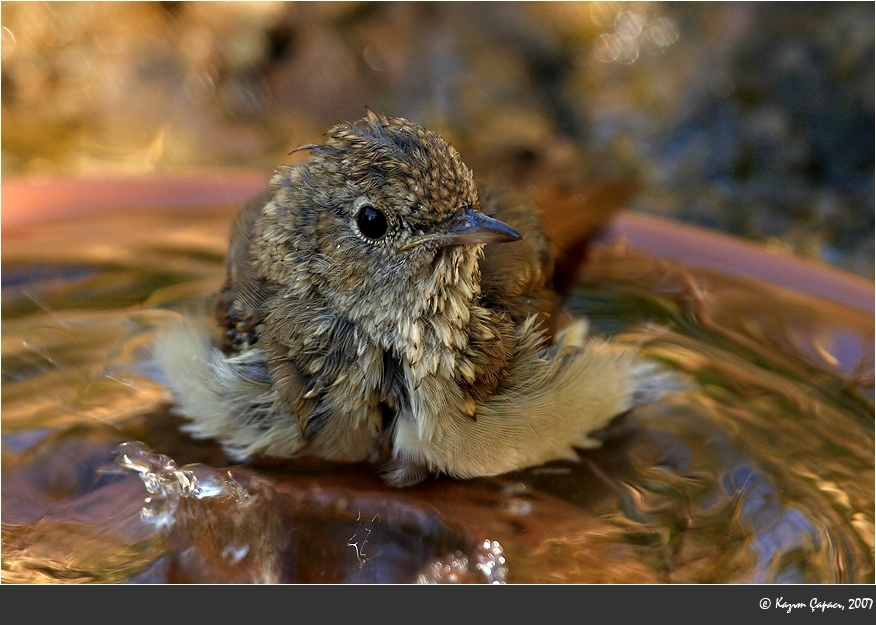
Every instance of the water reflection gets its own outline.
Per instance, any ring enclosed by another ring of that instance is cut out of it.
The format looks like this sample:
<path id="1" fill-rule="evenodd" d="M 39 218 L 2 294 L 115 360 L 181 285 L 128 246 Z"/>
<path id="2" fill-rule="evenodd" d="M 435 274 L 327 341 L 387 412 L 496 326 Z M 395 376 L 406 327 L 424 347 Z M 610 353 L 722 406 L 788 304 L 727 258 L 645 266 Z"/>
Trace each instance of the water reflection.
<path id="1" fill-rule="evenodd" d="M 571 310 L 589 316 L 593 328 L 644 350 L 695 378 L 699 389 L 627 414 L 603 432 L 603 447 L 582 453 L 580 463 L 559 462 L 507 475 L 463 482 L 437 478 L 408 489 L 387 488 L 366 465 L 340 465 L 314 460 L 230 468 L 217 445 L 183 436 L 149 351 L 155 329 L 181 313 L 210 316 L 211 296 L 222 279 L 225 238 L 232 211 L 225 208 L 199 211 L 113 211 L 3 231 L 2 537 L 4 582 L 421 582 L 425 583 L 680 582 L 873 582 L 873 322 L 869 313 L 713 272 L 693 271 L 616 246 L 596 247 L 567 303 Z"/>

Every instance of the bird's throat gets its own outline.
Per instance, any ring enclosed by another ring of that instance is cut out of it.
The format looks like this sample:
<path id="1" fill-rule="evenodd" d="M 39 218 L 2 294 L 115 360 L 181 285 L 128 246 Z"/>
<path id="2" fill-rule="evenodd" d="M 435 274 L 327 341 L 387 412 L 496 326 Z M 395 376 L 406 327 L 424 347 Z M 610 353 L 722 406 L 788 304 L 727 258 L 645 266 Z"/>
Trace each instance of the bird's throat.
<path id="1" fill-rule="evenodd" d="M 480 298 L 480 273 L 478 263 L 483 254 L 481 245 L 473 246 L 458 246 L 441 250 L 437 255 L 431 271 L 412 293 L 416 293 L 417 300 L 411 301 L 410 313 L 404 318 L 399 320 L 399 343 L 393 347 L 409 366 L 414 383 L 418 385 L 426 377 L 436 375 L 455 378 L 460 359 L 468 347 L 472 308 Z"/>

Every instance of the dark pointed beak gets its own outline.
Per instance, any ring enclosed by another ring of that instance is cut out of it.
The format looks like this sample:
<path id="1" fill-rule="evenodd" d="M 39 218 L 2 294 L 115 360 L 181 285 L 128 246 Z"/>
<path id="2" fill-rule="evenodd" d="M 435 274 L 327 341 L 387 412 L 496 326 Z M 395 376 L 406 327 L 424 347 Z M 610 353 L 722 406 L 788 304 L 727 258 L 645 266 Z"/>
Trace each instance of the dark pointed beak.
<path id="1" fill-rule="evenodd" d="M 518 232 L 506 224 L 500 221 L 487 216 L 474 208 L 469 208 L 455 219 L 448 230 L 441 234 L 438 239 L 443 246 L 507 242 L 519 240 L 522 238 Z"/>
<path id="2" fill-rule="evenodd" d="M 426 242 L 437 242 L 441 248 L 457 245 L 481 244 L 507 242 L 519 240 L 523 237 L 515 230 L 503 222 L 492 218 L 473 208 L 468 208 L 451 222 L 447 228 L 440 232 L 415 237 L 399 248 L 405 251 Z"/>

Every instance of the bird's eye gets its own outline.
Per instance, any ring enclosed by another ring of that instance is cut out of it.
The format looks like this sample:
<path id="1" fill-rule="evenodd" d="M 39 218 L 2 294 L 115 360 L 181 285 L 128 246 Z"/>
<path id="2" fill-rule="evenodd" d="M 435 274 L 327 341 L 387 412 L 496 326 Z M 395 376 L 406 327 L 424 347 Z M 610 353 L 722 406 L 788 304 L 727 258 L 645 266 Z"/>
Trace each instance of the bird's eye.
<path id="1" fill-rule="evenodd" d="M 363 236 L 371 240 L 376 241 L 381 239 L 386 235 L 388 228 L 388 224 L 387 219 L 383 212 L 369 204 L 365 204 L 359 210 L 356 217 L 356 222 L 359 230 Z"/>

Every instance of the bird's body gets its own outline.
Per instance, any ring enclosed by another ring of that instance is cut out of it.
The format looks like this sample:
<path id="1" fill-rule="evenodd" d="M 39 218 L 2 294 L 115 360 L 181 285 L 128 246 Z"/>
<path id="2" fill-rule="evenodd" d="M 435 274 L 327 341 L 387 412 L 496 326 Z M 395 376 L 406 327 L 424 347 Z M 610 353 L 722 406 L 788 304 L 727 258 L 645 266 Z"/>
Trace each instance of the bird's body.
<path id="1" fill-rule="evenodd" d="M 625 410 L 679 388 L 674 377 L 629 349 L 584 336 L 580 322 L 563 339 L 554 337 L 557 297 L 551 287 L 552 253 L 535 211 L 526 205 L 482 196 L 457 152 L 438 136 L 402 118 L 385 118 L 369 112 L 365 120 L 332 128 L 325 143 L 303 147 L 312 153 L 304 162 L 278 169 L 267 193 L 246 205 L 234 224 L 227 261 L 228 278 L 219 296 L 217 315 L 225 336 L 221 350 L 212 347 L 201 331 L 183 323 L 160 335 L 155 349 L 181 413 L 191 421 L 188 429 L 197 436 L 217 438 L 234 457 L 314 455 L 341 461 L 389 461 L 383 476 L 397 486 L 416 482 L 432 472 L 462 477 L 492 475 L 561 458 L 575 458 L 574 447 L 593 446 L 588 435 Z"/>

